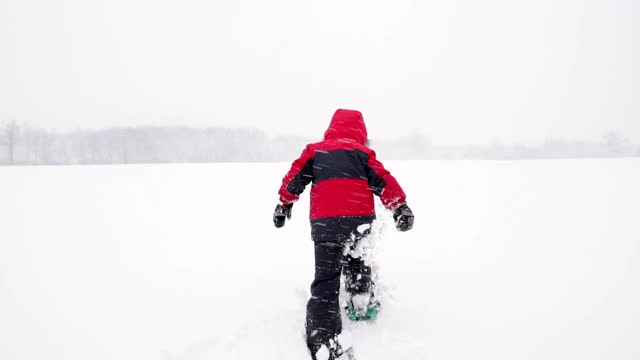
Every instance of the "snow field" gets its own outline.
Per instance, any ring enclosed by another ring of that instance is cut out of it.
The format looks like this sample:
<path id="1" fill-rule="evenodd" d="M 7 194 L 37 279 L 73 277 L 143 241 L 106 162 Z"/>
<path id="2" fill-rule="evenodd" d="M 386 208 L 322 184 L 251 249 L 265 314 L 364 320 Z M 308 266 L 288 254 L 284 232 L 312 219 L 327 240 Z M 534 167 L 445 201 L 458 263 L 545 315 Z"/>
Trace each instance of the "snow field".
<path id="1" fill-rule="evenodd" d="M 306 359 L 303 337 L 304 309 L 313 272 L 313 253 L 308 224 L 308 190 L 294 207 L 292 220 L 282 229 L 274 229 L 271 220 L 280 181 L 290 164 L 213 164 L 50 167 L 0 167 L 0 359 L 96 360 Z M 416 217 L 415 229 L 404 234 L 394 230 L 390 214 L 381 211 L 374 227 L 376 264 L 383 307 L 375 324 L 346 322 L 359 360 L 396 359 L 640 359 L 640 222 L 638 218 L 640 166 L 638 159 L 604 160 L 502 161 L 414 161 L 386 163 L 404 188 Z"/>

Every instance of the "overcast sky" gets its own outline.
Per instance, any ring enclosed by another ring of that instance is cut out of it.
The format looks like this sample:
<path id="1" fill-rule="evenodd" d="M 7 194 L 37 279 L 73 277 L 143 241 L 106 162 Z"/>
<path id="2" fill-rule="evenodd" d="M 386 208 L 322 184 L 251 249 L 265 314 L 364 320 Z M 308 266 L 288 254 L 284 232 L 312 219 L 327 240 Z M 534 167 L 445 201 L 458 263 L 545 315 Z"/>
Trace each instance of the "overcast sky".
<path id="1" fill-rule="evenodd" d="M 361 109 L 372 139 L 420 132 L 437 143 L 534 142 L 553 137 L 597 140 L 608 130 L 618 131 L 634 142 L 640 142 L 640 2 L 635 0 L 442 0 L 438 1 L 254 0 L 219 1 L 211 0 L 0 0 L 0 120 L 15 120 L 54 130 L 138 125 L 245 126 L 261 128 L 273 133 L 320 137 L 336 107 Z"/>

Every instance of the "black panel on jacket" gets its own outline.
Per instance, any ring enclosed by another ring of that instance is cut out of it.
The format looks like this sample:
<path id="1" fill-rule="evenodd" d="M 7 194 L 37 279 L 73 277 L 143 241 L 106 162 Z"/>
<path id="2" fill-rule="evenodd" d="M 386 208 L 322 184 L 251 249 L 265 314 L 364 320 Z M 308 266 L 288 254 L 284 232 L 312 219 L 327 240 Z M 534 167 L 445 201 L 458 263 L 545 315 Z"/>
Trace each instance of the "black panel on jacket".
<path id="1" fill-rule="evenodd" d="M 324 151 L 316 151 L 314 157 L 313 172 L 314 184 L 324 180 L 337 179 L 368 179 L 365 168 L 368 161 L 368 156 L 365 152 L 358 150 L 343 150 Z"/>
<path id="2" fill-rule="evenodd" d="M 386 185 L 386 181 L 381 177 L 379 177 L 377 173 L 367 165 L 365 168 L 369 185 L 369 187 L 375 195 L 380 196 L 383 190 Z"/>
<path id="3" fill-rule="evenodd" d="M 302 194 L 305 188 L 313 179 L 312 166 L 313 168 L 313 157 L 308 160 L 302 168 L 291 181 L 287 187 L 287 189 L 291 194 L 298 195 Z"/>

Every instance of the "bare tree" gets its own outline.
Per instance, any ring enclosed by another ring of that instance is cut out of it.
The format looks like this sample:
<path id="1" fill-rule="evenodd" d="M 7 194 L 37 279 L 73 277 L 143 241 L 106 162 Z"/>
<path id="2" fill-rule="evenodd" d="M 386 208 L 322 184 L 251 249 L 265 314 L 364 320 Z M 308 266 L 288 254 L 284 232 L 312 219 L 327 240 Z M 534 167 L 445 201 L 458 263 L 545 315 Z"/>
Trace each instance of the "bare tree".
<path id="1" fill-rule="evenodd" d="M 1 134 L 3 138 L 3 142 L 7 149 L 7 159 L 9 164 L 13 164 L 15 161 L 15 152 L 20 129 L 18 123 L 15 121 L 9 121 L 4 124 L 0 130 Z"/>
<path id="2" fill-rule="evenodd" d="M 608 152 L 610 156 L 621 156 L 624 151 L 626 141 L 618 132 L 610 131 L 603 136 L 603 141 L 607 148 Z"/>

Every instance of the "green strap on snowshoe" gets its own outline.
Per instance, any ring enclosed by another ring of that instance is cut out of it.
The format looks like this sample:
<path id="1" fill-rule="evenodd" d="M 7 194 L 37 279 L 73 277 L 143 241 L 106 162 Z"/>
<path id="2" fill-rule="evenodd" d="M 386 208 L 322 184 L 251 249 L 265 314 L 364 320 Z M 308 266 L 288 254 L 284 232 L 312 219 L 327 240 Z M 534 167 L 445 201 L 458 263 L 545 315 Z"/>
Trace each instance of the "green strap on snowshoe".
<path id="1" fill-rule="evenodd" d="M 376 320 L 377 316 L 380 309 L 380 304 L 378 303 L 368 308 L 366 312 L 360 312 L 351 306 L 345 307 L 346 313 L 349 319 L 353 321 L 370 320 Z"/>

